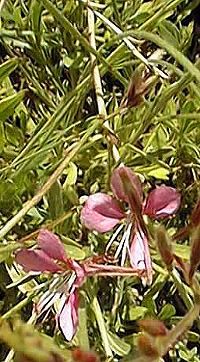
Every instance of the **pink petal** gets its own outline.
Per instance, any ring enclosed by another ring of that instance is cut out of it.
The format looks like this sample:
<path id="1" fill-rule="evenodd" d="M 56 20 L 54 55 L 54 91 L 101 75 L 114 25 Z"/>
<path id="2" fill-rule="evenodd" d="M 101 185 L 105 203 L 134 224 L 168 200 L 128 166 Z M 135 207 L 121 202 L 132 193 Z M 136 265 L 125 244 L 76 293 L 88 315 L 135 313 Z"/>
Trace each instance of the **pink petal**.
<path id="1" fill-rule="evenodd" d="M 136 231 L 131 244 L 130 251 L 130 263 L 133 268 L 136 269 L 146 270 L 148 282 L 151 283 L 152 281 L 152 267 L 151 260 L 147 238 L 143 232 L 139 227 Z"/>
<path id="2" fill-rule="evenodd" d="M 34 271 L 39 272 L 37 271 L 44 272 L 48 271 L 53 272 L 57 272 L 63 270 L 53 262 L 45 252 L 44 251 L 36 249 L 37 250 L 29 250 L 23 249 L 16 252 L 15 257 L 16 262 L 20 264 L 24 269 L 26 272 L 30 271 Z"/>
<path id="3" fill-rule="evenodd" d="M 174 188 L 163 185 L 163 186 L 158 187 L 149 193 L 148 197 L 147 198 L 143 213 L 151 217 L 156 219 L 163 218 L 167 217 L 175 213 L 178 209 L 180 207 L 181 197 L 178 191 Z"/>
<path id="4" fill-rule="evenodd" d="M 65 252 L 63 245 L 59 238 L 56 235 L 49 231 L 45 229 L 42 229 L 39 233 L 37 240 L 38 240 L 38 246 L 51 258 L 61 261 L 66 261 L 67 258 Z"/>
<path id="5" fill-rule="evenodd" d="M 60 328 L 64 335 L 67 341 L 71 341 L 76 331 L 78 324 L 78 297 L 77 290 L 75 290 L 75 292 L 69 296 L 66 300 L 66 302 L 58 316 L 58 321 Z"/>
<path id="6" fill-rule="evenodd" d="M 129 178 L 131 183 L 138 195 L 138 199 L 142 199 L 142 188 L 141 183 L 137 175 L 129 168 L 125 166 L 121 166 L 117 168 L 116 168 L 113 173 L 111 179 L 111 188 L 114 194 L 118 199 L 128 202 L 128 198 L 124 190 L 124 189 L 122 182 L 120 173 L 122 169 L 123 170 L 124 170 Z"/>
<path id="7" fill-rule="evenodd" d="M 118 203 L 115 199 L 110 196 L 103 193 L 98 193 L 89 196 L 82 210 L 81 214 L 81 218 L 82 222 L 87 228 L 91 230 L 95 230 L 102 233 L 112 230 L 119 221 L 125 217 L 124 213 L 121 209 Z"/>

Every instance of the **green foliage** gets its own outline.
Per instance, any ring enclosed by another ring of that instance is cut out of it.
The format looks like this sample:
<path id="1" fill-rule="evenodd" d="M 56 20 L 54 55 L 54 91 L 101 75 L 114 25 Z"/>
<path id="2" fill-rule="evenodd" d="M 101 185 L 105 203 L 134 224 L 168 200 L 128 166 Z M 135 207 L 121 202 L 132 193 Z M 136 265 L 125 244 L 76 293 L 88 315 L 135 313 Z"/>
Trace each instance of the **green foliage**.
<path id="1" fill-rule="evenodd" d="M 31 318 L 32 304 L 38 301 L 40 284 L 48 282 L 51 278 L 47 275 L 32 276 L 31 282 L 23 279 L 26 275 L 14 262 L 14 252 L 22 245 L 17 242 L 32 232 L 37 232 L 31 240 L 35 239 L 38 229 L 46 225 L 61 236 L 68 257 L 79 261 L 97 254 L 103 254 L 110 235 L 88 232 L 80 222 L 80 211 L 89 193 L 110 192 L 110 179 L 113 169 L 120 164 L 113 155 L 113 143 L 118 149 L 121 162 L 130 167 L 138 174 L 143 183 L 145 197 L 151 188 L 163 184 L 177 188 L 182 196 L 181 208 L 176 216 L 163 222 L 170 235 L 187 225 L 199 193 L 200 95 L 200 64 L 198 56 L 193 56 L 194 20 L 191 16 L 199 1 L 166 0 L 108 1 L 89 3 L 95 15 L 95 28 L 96 48 L 92 45 L 88 29 L 88 1 L 32 0 L 1 0 L 0 5 L 0 232 L 0 264 L 5 281 L 0 288 L 0 313 L 8 318 L 19 316 L 26 321 Z M 44 335 L 49 334 L 50 346 L 54 345 L 58 354 L 79 345 L 83 348 L 96 350 L 103 361 L 107 358 L 117 360 L 135 353 L 136 343 L 139 332 L 137 321 L 147 317 L 161 318 L 169 329 L 193 306 L 193 292 L 176 269 L 171 276 L 165 270 L 152 238 L 150 243 L 154 270 L 153 282 L 149 286 L 137 277 L 91 277 L 91 281 L 86 281 L 81 292 L 79 330 L 72 342 L 68 343 L 57 329 L 50 313 L 45 321 L 28 320 Z M 152 78 L 147 92 L 138 106 L 121 111 L 120 105 L 132 76 L 143 72 Z M 191 361 L 198 362 L 200 326 L 198 320 L 188 335 L 168 356 L 170 361 Z M 95 57 L 100 73 L 107 116 L 99 115 L 97 96 L 94 85 L 94 66 L 91 62 L 91 56 Z M 189 238 L 173 244 L 174 254 L 189 262 Z M 13 361 L 13 357 L 3 344 L 1 360 Z M 8 306 L 6 285 L 13 283 Z M 51 176 L 61 165 L 61 170 L 51 184 Z M 153 236 L 154 221 L 147 220 L 148 226 Z M 19 352 L 15 344 L 3 339 L 9 346 Z M 110 130 L 105 125 L 105 118 L 108 122 Z M 40 197 L 33 198 L 42 190 Z M 23 305 L 23 294 L 27 294 Z M 26 352 L 30 345 L 25 344 Z M 26 337 L 21 343 L 27 343 Z"/>

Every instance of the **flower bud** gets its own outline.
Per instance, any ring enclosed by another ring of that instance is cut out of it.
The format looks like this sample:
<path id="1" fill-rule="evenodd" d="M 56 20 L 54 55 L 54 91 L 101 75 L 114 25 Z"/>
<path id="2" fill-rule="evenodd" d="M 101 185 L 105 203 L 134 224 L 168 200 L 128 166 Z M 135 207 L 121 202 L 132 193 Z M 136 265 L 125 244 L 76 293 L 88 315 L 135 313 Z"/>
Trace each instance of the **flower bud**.
<path id="1" fill-rule="evenodd" d="M 194 231 L 192 235 L 192 242 L 190 258 L 190 262 L 189 277 L 190 282 L 197 268 L 200 263 L 200 224 Z"/>
<path id="2" fill-rule="evenodd" d="M 130 173 L 130 170 L 126 167 L 120 167 L 118 170 L 118 174 L 120 181 L 121 179 L 121 184 L 123 192 L 126 197 L 125 199 L 129 204 L 129 206 L 132 212 L 142 224 L 142 201 L 141 194 L 136 182 L 134 182 L 134 180 Z M 136 177 L 135 174 L 134 177 Z"/>
<path id="3" fill-rule="evenodd" d="M 172 249 L 171 242 L 164 227 L 162 226 L 160 226 L 156 231 L 155 236 L 157 243 L 158 249 L 162 259 L 166 266 L 168 270 L 171 270 L 174 257 L 173 254 Z"/>
<path id="4" fill-rule="evenodd" d="M 77 362 L 99 362 L 99 358 L 96 353 L 95 353 L 91 351 L 85 351 L 79 348 L 74 348 L 76 349 L 72 350 L 72 356 L 74 361 Z"/>
<path id="5" fill-rule="evenodd" d="M 123 173 L 126 174 L 126 178 L 129 180 L 130 188 L 134 188 L 134 189 L 137 194 L 137 198 L 142 200 L 142 188 L 141 183 L 137 175 L 128 167 L 124 166 L 120 166 L 114 170 L 112 175 L 111 178 L 111 188 L 116 198 L 117 198 L 123 201 L 129 202 L 128 195 L 124 187 L 121 174 Z"/>
<path id="6" fill-rule="evenodd" d="M 199 198 L 192 213 L 191 217 L 191 221 L 193 226 L 198 226 L 200 223 L 200 198 Z"/>
<path id="7" fill-rule="evenodd" d="M 142 320 L 138 323 L 141 329 L 150 335 L 154 337 L 163 336 L 164 336 L 167 334 L 167 330 L 163 322 L 158 320 L 152 319 L 145 319 L 147 320 Z"/>
<path id="8" fill-rule="evenodd" d="M 156 348 L 153 344 L 152 340 L 149 336 L 145 335 L 140 335 L 137 340 L 138 346 L 139 349 L 142 354 L 146 356 L 154 358 L 158 357 L 158 352 Z"/>

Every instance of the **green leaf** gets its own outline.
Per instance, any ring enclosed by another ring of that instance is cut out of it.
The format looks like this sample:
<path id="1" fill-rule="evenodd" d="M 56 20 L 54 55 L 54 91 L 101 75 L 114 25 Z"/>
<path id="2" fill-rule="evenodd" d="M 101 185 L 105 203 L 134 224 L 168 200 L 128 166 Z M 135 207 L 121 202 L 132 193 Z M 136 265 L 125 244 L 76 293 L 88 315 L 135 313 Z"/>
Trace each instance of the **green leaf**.
<path id="1" fill-rule="evenodd" d="M 0 82 L 1 84 L 4 79 L 5 78 L 15 70 L 18 65 L 18 60 L 16 59 L 9 59 L 9 60 L 5 62 L 0 65 Z"/>
<path id="2" fill-rule="evenodd" d="M 5 130 L 5 134 L 7 141 L 11 144 L 16 147 L 22 146 L 23 142 L 23 134 L 20 128 L 14 126 L 10 124 L 5 122 L 4 128 Z"/>
<path id="3" fill-rule="evenodd" d="M 14 114 L 16 108 L 20 103 L 23 99 L 25 94 L 25 90 L 22 90 L 17 93 L 13 95 L 9 96 L 5 98 L 0 101 L 0 121 L 6 120 L 8 117 Z"/>
<path id="4" fill-rule="evenodd" d="M 150 171 L 150 172 L 147 173 L 148 176 L 152 176 L 156 178 L 156 179 L 167 180 L 169 175 L 169 170 L 162 167 L 155 167 L 155 169 Z"/>
<path id="5" fill-rule="evenodd" d="M 41 22 L 41 17 L 42 5 L 40 1 L 36 0 L 32 0 L 30 8 L 30 12 L 32 25 L 32 28 L 35 34 L 37 39 L 39 40 L 38 37 L 40 32 L 40 28 L 42 23 Z"/>
<path id="6" fill-rule="evenodd" d="M 85 254 L 84 250 L 73 245 L 68 245 L 64 244 L 64 247 L 68 257 L 73 258 L 71 259 L 82 260 L 85 258 Z"/>
<path id="7" fill-rule="evenodd" d="M 179 48 L 180 44 L 180 36 L 179 32 L 177 28 L 172 22 L 165 19 L 163 21 L 159 23 L 158 27 L 161 37 L 170 43 L 174 46 L 178 48 Z"/>
<path id="8" fill-rule="evenodd" d="M 58 180 L 52 186 L 49 191 L 48 195 L 49 211 L 51 218 L 54 219 L 58 218 L 64 212 L 63 205 L 63 201 L 62 188 Z"/>
<path id="9" fill-rule="evenodd" d="M 111 348 L 114 353 L 120 356 L 124 356 L 128 354 L 130 352 L 131 346 L 127 343 L 120 337 L 119 337 L 115 334 L 109 331 L 108 336 L 108 338 L 110 345 Z"/>
<path id="10" fill-rule="evenodd" d="M 0 152 L 2 152 L 5 144 L 6 142 L 5 136 L 3 123 L 0 122 Z"/>
<path id="11" fill-rule="evenodd" d="M 162 309 L 158 315 L 158 317 L 160 320 L 164 320 L 164 321 L 169 319 L 175 315 L 176 315 L 176 310 L 174 306 L 170 304 L 166 304 Z"/>
<path id="12" fill-rule="evenodd" d="M 14 242 L 12 243 L 7 244 L 9 245 L 0 245 L 0 263 L 1 263 L 10 257 L 11 253 L 16 250 L 21 246 L 21 244 Z"/>
<path id="13" fill-rule="evenodd" d="M 65 187 L 66 186 L 70 186 L 75 185 L 77 178 L 77 166 L 74 164 L 76 163 L 70 162 L 69 167 L 67 171 L 67 177 L 63 186 L 64 189 Z"/>
<path id="14" fill-rule="evenodd" d="M 144 318 L 145 314 L 148 312 L 148 308 L 140 306 L 132 306 L 130 309 L 129 313 L 130 319 L 131 320 L 137 320 L 143 318 Z"/>
<path id="15" fill-rule="evenodd" d="M 190 252 L 191 250 L 190 246 L 182 244 L 180 244 L 172 243 L 173 249 L 175 254 L 181 258 L 186 259 L 184 260 L 189 260 L 190 256 Z"/>

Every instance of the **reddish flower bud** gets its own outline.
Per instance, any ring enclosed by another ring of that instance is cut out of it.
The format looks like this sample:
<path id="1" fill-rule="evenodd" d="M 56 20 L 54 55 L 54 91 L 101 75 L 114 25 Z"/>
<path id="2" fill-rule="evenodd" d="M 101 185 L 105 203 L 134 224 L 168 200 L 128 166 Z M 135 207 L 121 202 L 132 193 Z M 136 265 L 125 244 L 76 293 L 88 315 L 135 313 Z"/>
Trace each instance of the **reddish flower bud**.
<path id="1" fill-rule="evenodd" d="M 114 170 L 112 175 L 111 178 L 111 188 L 115 196 L 119 199 L 124 201 L 129 202 L 128 196 L 125 189 L 122 181 L 121 174 L 122 173 L 126 174 L 126 178 L 128 179 L 130 184 L 130 188 L 134 188 L 134 189 L 138 199 L 142 199 L 142 188 L 141 183 L 137 175 L 128 167 L 124 166 L 120 166 Z"/>
<path id="2" fill-rule="evenodd" d="M 137 341 L 139 350 L 146 356 L 154 358 L 158 357 L 158 352 L 156 348 L 153 344 L 152 340 L 149 336 L 145 335 L 142 335 L 138 337 Z"/>
<path id="3" fill-rule="evenodd" d="M 149 193 L 144 208 L 144 214 L 145 214 L 153 218 L 158 219 L 167 217 L 173 214 L 177 211 L 180 206 L 180 202 L 181 198 L 180 195 L 176 189 L 164 185 L 159 187 L 158 187 Z"/>
<path id="4" fill-rule="evenodd" d="M 166 265 L 168 270 L 170 270 L 172 266 L 173 260 L 174 258 L 172 250 L 171 242 L 164 227 L 162 226 L 160 226 L 156 231 L 155 236 L 157 243 L 158 248 L 162 259 L 165 264 Z"/>
<path id="5" fill-rule="evenodd" d="M 72 356 L 74 360 L 74 361 L 79 362 L 98 362 L 99 360 L 99 358 L 94 352 L 90 351 L 85 351 L 79 348 L 77 348 L 72 351 Z"/>
<path id="6" fill-rule="evenodd" d="M 137 218 L 140 222 L 141 221 L 140 225 L 142 225 L 142 202 L 141 195 L 138 189 L 136 184 L 133 180 L 132 173 L 130 175 L 130 170 L 126 167 L 120 167 L 118 170 L 118 175 L 121 180 L 121 184 L 124 195 L 126 195 L 125 199 L 129 204 L 130 208 L 132 212 Z M 134 175 L 133 173 L 134 177 L 137 177 Z"/>
<path id="7" fill-rule="evenodd" d="M 156 337 L 160 336 L 164 336 L 167 334 L 167 330 L 163 322 L 158 320 L 152 319 L 145 319 L 147 320 L 142 320 L 138 322 L 139 325 L 141 329 L 142 329 L 150 335 Z"/>
<path id="8" fill-rule="evenodd" d="M 193 226 L 198 226 L 200 223 L 200 198 L 199 198 L 192 213 L 191 217 L 191 221 Z"/>
<path id="9" fill-rule="evenodd" d="M 189 280 L 191 280 L 197 268 L 200 263 L 200 224 L 194 231 L 192 235 L 192 242 L 190 258 L 190 265 L 189 276 Z"/>

